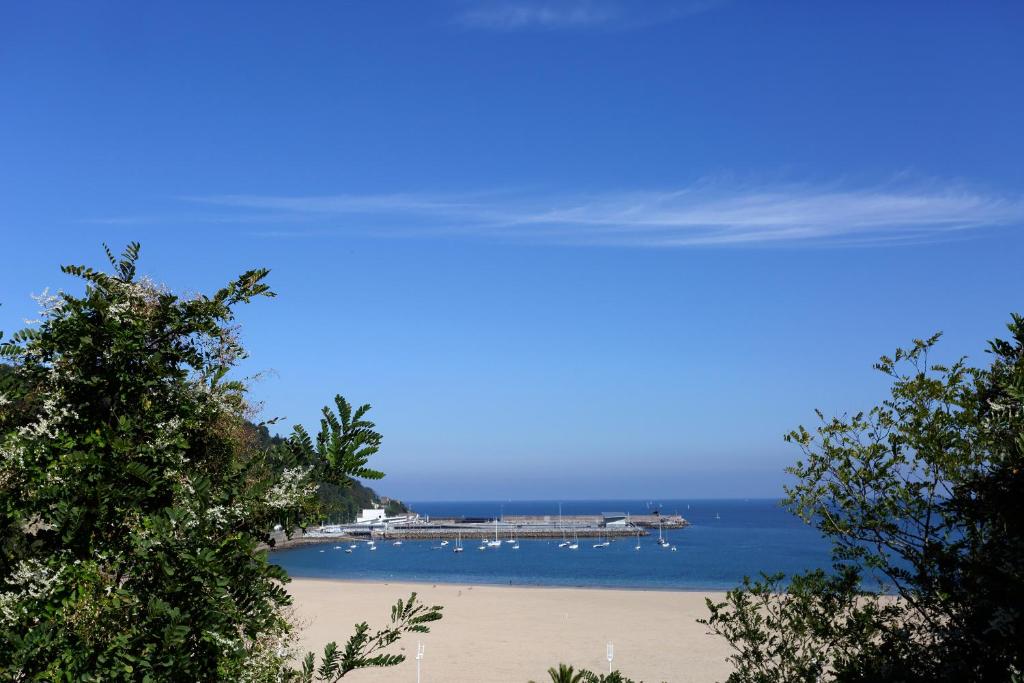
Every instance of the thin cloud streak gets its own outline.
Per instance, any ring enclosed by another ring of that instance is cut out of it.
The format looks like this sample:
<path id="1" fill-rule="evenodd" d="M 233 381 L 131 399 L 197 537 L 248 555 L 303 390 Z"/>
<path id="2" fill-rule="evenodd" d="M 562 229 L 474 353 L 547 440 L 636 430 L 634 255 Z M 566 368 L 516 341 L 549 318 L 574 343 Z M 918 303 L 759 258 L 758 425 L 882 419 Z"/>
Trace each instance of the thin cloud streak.
<path id="1" fill-rule="evenodd" d="M 501 2 L 493 3 L 467 10 L 457 16 L 456 22 L 468 27 L 505 31 L 535 28 L 543 29 L 584 28 L 605 24 L 618 17 L 617 7 L 611 4 L 587 2 L 575 3 L 547 3 Z"/>
<path id="2" fill-rule="evenodd" d="M 877 245 L 938 240 L 956 232 L 1024 223 L 1024 201 L 959 188 L 904 190 L 882 188 L 842 189 L 792 185 L 774 188 L 727 189 L 708 183 L 675 191 L 615 193 L 587 196 L 468 195 L 464 197 L 417 194 L 398 194 L 291 197 L 233 195 L 193 198 L 196 202 L 228 209 L 268 212 L 264 219 L 308 220 L 312 215 L 346 225 L 358 216 L 360 225 L 378 234 L 393 236 L 436 236 L 456 234 L 544 243 L 649 247 L 744 246 L 803 243 Z M 411 227 L 397 232 L 393 226 L 404 224 Z"/>
<path id="3" fill-rule="evenodd" d="M 454 22 L 467 28 L 504 32 L 531 30 L 549 31 L 553 30 L 620 29 L 632 29 L 672 20 L 706 11 L 722 4 L 725 0 L 649 0 L 643 2 L 626 2 L 622 0 L 485 0 L 455 15 Z"/>

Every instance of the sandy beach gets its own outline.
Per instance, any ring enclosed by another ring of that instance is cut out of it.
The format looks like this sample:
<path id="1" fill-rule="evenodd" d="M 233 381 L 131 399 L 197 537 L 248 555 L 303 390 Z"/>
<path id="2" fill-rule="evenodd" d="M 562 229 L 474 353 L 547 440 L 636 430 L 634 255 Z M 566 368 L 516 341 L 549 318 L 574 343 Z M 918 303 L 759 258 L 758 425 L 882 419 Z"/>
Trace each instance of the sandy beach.
<path id="1" fill-rule="evenodd" d="M 416 590 L 424 602 L 444 605 L 444 619 L 434 625 L 430 633 L 417 638 L 425 644 L 422 683 L 548 683 L 547 667 L 563 662 L 598 671 L 607 671 L 606 642 L 614 643 L 615 667 L 639 682 L 707 682 L 724 680 L 730 670 L 724 658 L 730 653 L 725 641 L 708 633 L 695 619 L 707 615 L 704 598 L 721 599 L 721 593 L 522 587 L 438 584 L 373 583 L 296 579 L 289 585 L 299 623 L 304 626 L 299 643 L 302 650 L 320 650 L 330 639 L 343 643 L 356 622 L 365 620 L 373 627 L 384 625 L 396 600 Z M 390 669 L 355 672 L 344 679 L 359 682 L 411 682 L 416 680 L 416 636 L 396 644 L 397 651 L 408 655 L 405 663 Z"/>

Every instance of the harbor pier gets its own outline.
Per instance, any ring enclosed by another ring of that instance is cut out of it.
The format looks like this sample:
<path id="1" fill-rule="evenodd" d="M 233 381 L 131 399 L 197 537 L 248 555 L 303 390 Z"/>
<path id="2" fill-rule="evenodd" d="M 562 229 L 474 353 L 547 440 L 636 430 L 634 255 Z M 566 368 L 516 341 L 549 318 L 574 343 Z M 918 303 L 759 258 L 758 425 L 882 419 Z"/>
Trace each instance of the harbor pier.
<path id="1" fill-rule="evenodd" d="M 411 516 L 402 520 L 368 524 L 348 524 L 308 527 L 305 533 L 297 532 L 290 541 L 285 539 L 281 533 L 275 547 L 342 540 L 415 540 L 430 541 L 453 540 L 460 537 L 468 541 L 475 539 L 548 539 L 605 537 L 610 539 L 651 535 L 652 531 L 660 528 L 665 530 L 685 528 L 689 523 L 679 515 L 605 515 L 539 516 L 505 516 L 501 518 L 437 518 L 429 519 Z"/>

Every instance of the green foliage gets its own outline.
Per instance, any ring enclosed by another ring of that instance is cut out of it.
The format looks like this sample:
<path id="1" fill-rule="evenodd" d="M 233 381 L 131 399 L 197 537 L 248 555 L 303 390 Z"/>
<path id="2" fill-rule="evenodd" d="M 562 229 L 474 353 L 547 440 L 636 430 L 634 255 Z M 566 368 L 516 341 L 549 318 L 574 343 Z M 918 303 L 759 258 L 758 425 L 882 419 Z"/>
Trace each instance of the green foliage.
<path id="1" fill-rule="evenodd" d="M 553 666 L 547 670 L 552 683 L 582 683 L 585 671 L 575 671 L 573 667 L 560 663 L 556 670 Z"/>
<path id="2" fill-rule="evenodd" d="M 341 395 L 335 398 L 336 414 L 328 406 L 322 409 L 321 429 L 314 441 L 301 425 L 295 427 L 289 443 L 293 450 L 303 453 L 312 465 L 311 477 L 316 481 L 337 485 L 344 485 L 350 482 L 353 476 L 368 479 L 379 479 L 385 476 L 382 472 L 365 467 L 369 458 L 378 451 L 382 436 L 374 430 L 374 423 L 364 418 L 370 407 L 369 403 L 354 409 Z"/>
<path id="3" fill-rule="evenodd" d="M 362 509 L 371 508 L 381 499 L 374 490 L 355 479 L 351 479 L 346 484 L 338 485 L 317 481 L 317 503 L 316 510 L 309 519 L 310 523 L 326 520 L 333 522 L 353 522 Z M 279 436 L 271 434 L 266 424 L 252 425 L 256 439 L 262 448 L 269 448 L 284 444 L 287 440 Z M 400 501 L 387 498 L 386 513 L 389 517 L 407 513 L 409 508 Z"/>
<path id="4" fill-rule="evenodd" d="M 440 607 L 427 607 L 416 603 L 417 594 L 413 592 L 407 601 L 399 600 L 392 609 L 390 626 L 371 634 L 369 627 L 365 622 L 356 625 L 356 632 L 348 641 L 343 651 L 338 650 L 336 643 L 332 642 L 325 647 L 320 666 L 315 668 L 313 653 L 308 653 L 303 663 L 302 671 L 291 678 L 297 683 L 311 683 L 315 681 L 334 682 L 356 669 L 397 665 L 405 660 L 405 656 L 382 652 L 385 648 L 399 640 L 402 635 L 409 633 L 425 633 L 429 631 L 428 623 L 441 619 Z"/>
<path id="5" fill-rule="evenodd" d="M 636 682 L 626 677 L 616 670 L 606 674 L 601 674 L 583 670 L 582 683 L 643 683 L 641 682 Z"/>
<path id="6" fill-rule="evenodd" d="M 382 477 L 365 465 L 381 442 L 363 406 L 354 411 L 341 396 L 326 410 L 316 439 L 299 428 L 289 439 L 265 441 L 265 432 L 249 424 L 245 382 L 230 378 L 230 371 L 245 354 L 233 325 L 235 306 L 271 295 L 264 269 L 250 270 L 213 294 L 182 298 L 135 275 L 139 246 L 133 242 L 119 258 L 106 250 L 114 272 L 107 274 L 81 265 L 61 269 L 86 281 L 84 295 L 61 294 L 43 300 L 42 323 L 0 342 L 0 615 L 0 678 L 18 680 L 281 680 L 286 677 L 292 629 L 285 616 L 287 575 L 257 550 L 276 523 L 290 530 L 316 510 L 316 481 L 345 486 L 352 476 Z M 412 598 L 389 627 L 369 637 L 363 627 L 347 643 L 340 675 L 325 659 L 328 675 L 337 678 L 354 667 L 391 665 L 401 659 L 380 651 L 408 631 L 420 632 L 440 616 L 440 608 L 415 605 Z"/>
<path id="7" fill-rule="evenodd" d="M 830 663 L 835 670 L 856 666 L 856 660 L 880 635 L 879 622 L 883 619 L 879 612 L 894 609 L 864 598 L 859 588 L 860 574 L 848 567 L 836 575 L 828 575 L 821 570 L 793 577 L 788 586 L 783 585 L 783 574 L 765 575 L 758 582 L 745 579 L 742 586 L 728 592 L 725 602 L 717 604 L 707 599 L 711 618 L 700 621 L 733 644 L 739 654 L 731 658 L 737 670 L 729 680 L 755 683 L 772 683 L 776 681 L 818 681 L 823 679 Z"/>
<path id="8" fill-rule="evenodd" d="M 388 516 L 398 516 L 409 512 L 409 508 L 401 501 L 390 498 L 385 506 L 385 514 Z"/>
<path id="9" fill-rule="evenodd" d="M 774 681 L 1010 681 L 1024 666 L 1024 517 L 1020 503 L 1024 493 L 1024 320 L 1015 315 L 1009 327 L 1013 339 L 989 344 L 993 359 L 989 369 L 969 368 L 963 359 L 949 365 L 929 364 L 928 356 L 939 336 L 918 342 L 875 365 L 892 381 L 892 397 L 866 413 L 822 420 L 814 434 L 802 427 L 786 437 L 800 446 L 805 457 L 789 470 L 798 482 L 787 489 L 787 506 L 832 541 L 836 573 L 828 577 L 822 571 L 795 577 L 785 587 L 777 574 L 732 590 L 724 603 L 709 605 L 711 616 L 703 622 L 735 647 L 733 682 Z M 863 589 L 864 579 L 881 581 L 897 598 Z"/>
<path id="10" fill-rule="evenodd" d="M 613 671 L 607 674 L 600 674 L 584 669 L 576 670 L 571 666 L 561 663 L 556 667 L 549 668 L 547 672 L 552 683 L 637 683 L 624 676 L 618 671 Z"/>

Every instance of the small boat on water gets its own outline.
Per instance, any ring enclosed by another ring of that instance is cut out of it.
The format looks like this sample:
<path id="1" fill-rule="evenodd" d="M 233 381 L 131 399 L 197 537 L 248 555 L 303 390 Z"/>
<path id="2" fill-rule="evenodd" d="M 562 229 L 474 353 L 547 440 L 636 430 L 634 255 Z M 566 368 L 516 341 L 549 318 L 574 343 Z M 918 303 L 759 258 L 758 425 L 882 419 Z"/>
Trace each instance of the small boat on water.
<path id="1" fill-rule="evenodd" d="M 457 538 L 456 545 L 452 551 L 456 553 L 460 553 L 464 550 L 462 546 L 461 539 L 461 534 Z M 446 540 L 442 545 L 446 544 L 447 542 Z"/>
<path id="2" fill-rule="evenodd" d="M 346 548 L 345 551 L 345 553 L 350 554 L 353 552 L 352 548 Z"/>
<path id="3" fill-rule="evenodd" d="M 637 533 L 637 543 L 635 547 L 636 552 L 637 551 L 641 550 L 640 537 L 640 532 L 638 528 Z"/>
<path id="4" fill-rule="evenodd" d="M 499 548 L 502 544 L 498 537 L 498 520 L 496 517 L 494 521 L 495 527 L 495 537 L 493 541 L 488 541 L 487 543 L 488 547 Z"/>
<path id="5" fill-rule="evenodd" d="M 574 538 L 572 543 L 567 546 L 571 550 L 577 550 L 579 547 L 578 538 L 576 533 L 574 530 Z"/>
<path id="6" fill-rule="evenodd" d="M 348 547 L 353 550 L 357 548 L 357 544 L 352 544 Z"/>
<path id="7" fill-rule="evenodd" d="M 559 548 L 563 548 L 570 545 L 570 541 L 567 539 L 566 532 L 563 525 L 562 519 L 561 504 L 559 504 L 559 527 L 561 528 L 563 537 L 561 542 L 558 545 Z"/>
<path id="8" fill-rule="evenodd" d="M 441 547 L 447 546 L 449 543 L 449 541 L 447 540 L 442 540 L 440 544 Z"/>
<path id="9" fill-rule="evenodd" d="M 395 540 L 392 545 L 395 546 L 400 546 L 402 545 L 402 541 L 400 540 Z"/>

